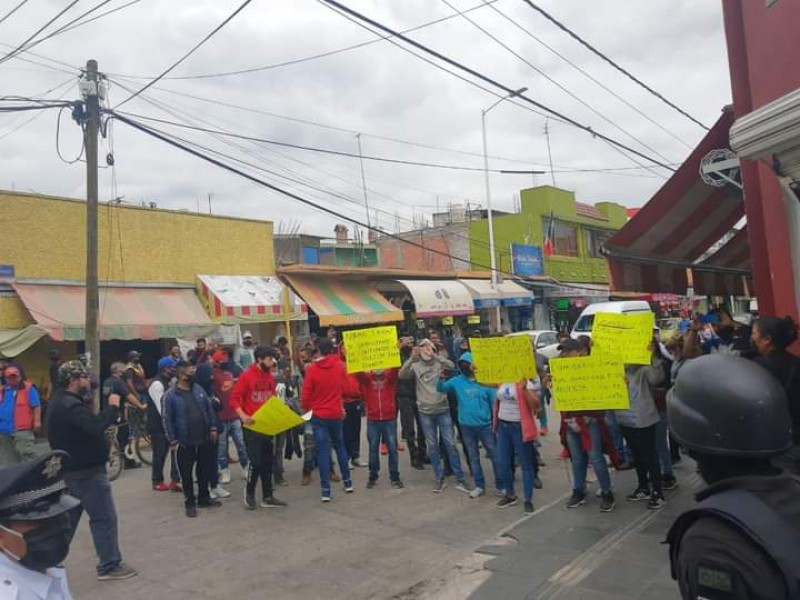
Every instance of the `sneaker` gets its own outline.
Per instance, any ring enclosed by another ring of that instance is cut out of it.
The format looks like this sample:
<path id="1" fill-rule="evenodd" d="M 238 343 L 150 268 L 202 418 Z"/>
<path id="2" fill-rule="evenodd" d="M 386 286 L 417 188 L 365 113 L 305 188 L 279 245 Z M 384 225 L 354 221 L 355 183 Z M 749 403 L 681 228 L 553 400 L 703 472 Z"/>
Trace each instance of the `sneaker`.
<path id="1" fill-rule="evenodd" d="M 301 483 L 302 486 L 308 486 L 311 482 L 311 471 L 306 469 L 303 469 L 303 471 Z"/>
<path id="2" fill-rule="evenodd" d="M 503 498 L 506 496 L 506 491 L 498 488 L 498 489 L 495 490 L 494 494 L 496 497 Z"/>
<path id="3" fill-rule="evenodd" d="M 414 460 L 416 461 L 412 461 L 411 465 L 415 470 L 419 470 L 421 471 L 425 470 L 424 463 L 420 460 Z"/>
<path id="4" fill-rule="evenodd" d="M 195 505 L 191 505 L 186 507 L 185 508 L 185 512 L 186 516 L 190 518 L 194 518 L 197 517 L 197 509 Z"/>
<path id="5" fill-rule="evenodd" d="M 335 483 L 341 482 L 341 477 L 336 472 L 332 471 L 331 470 L 330 477 L 330 481 L 333 482 L 337 482 Z"/>
<path id="6" fill-rule="evenodd" d="M 197 506 L 201 508 L 217 508 L 222 506 L 222 502 L 217 499 L 211 498 L 207 501 L 199 501 Z"/>
<path id="7" fill-rule="evenodd" d="M 527 514 L 533 514 L 534 512 L 534 506 L 532 502 L 533 501 L 525 501 L 524 504 L 524 513 Z"/>
<path id="8" fill-rule="evenodd" d="M 385 444 L 381 444 L 380 447 L 380 454 L 386 456 L 384 455 L 388 455 L 388 446 Z"/>
<path id="9" fill-rule="evenodd" d="M 617 471 L 621 471 L 632 470 L 634 467 L 633 463 L 628 461 L 623 461 L 616 469 Z"/>
<path id="10" fill-rule="evenodd" d="M 219 477 L 220 475 L 220 483 L 223 484 L 229 484 L 231 480 L 231 476 L 229 467 L 224 469 L 220 470 Z"/>
<path id="11" fill-rule="evenodd" d="M 666 505 L 666 501 L 662 495 L 657 493 L 653 493 L 650 497 L 647 503 L 647 508 L 651 510 L 657 510 L 661 508 Z"/>
<path id="12" fill-rule="evenodd" d="M 666 476 L 662 478 L 662 489 L 666 491 L 674 490 L 678 485 L 677 479 L 673 476 Z"/>
<path id="13" fill-rule="evenodd" d="M 156 484 L 153 484 L 152 488 L 155 492 L 156 491 L 160 492 L 169 491 L 171 486 L 163 482 L 160 482 Z"/>
<path id="14" fill-rule="evenodd" d="M 227 490 L 218 485 L 217 487 L 212 489 L 210 493 L 212 498 L 222 499 L 229 498 L 232 494 Z"/>
<path id="15" fill-rule="evenodd" d="M 171 492 L 182 493 L 182 487 L 180 482 L 176 481 L 172 481 L 169 485 L 169 488 Z"/>
<path id="16" fill-rule="evenodd" d="M 506 496 L 498 501 L 496 505 L 497 508 L 501 509 L 516 505 L 518 501 L 517 496 Z"/>
<path id="17" fill-rule="evenodd" d="M 559 459 L 560 459 L 564 460 L 569 459 L 569 453 L 567 449 L 563 447 L 559 454 Z"/>
<path id="18" fill-rule="evenodd" d="M 283 474 L 276 474 L 274 477 L 274 482 L 276 486 L 280 486 L 284 487 L 289 486 L 289 482 L 284 478 Z"/>
<path id="19" fill-rule="evenodd" d="M 484 495 L 484 489 L 480 487 L 475 487 L 469 494 L 470 499 L 475 499 L 480 497 Z"/>
<path id="20" fill-rule="evenodd" d="M 445 489 L 447 485 L 444 479 L 439 479 L 441 480 L 436 481 L 435 485 L 432 491 L 435 493 L 440 493 Z"/>
<path id="21" fill-rule="evenodd" d="M 367 489 L 372 489 L 376 487 L 378 481 L 370 479 L 367 483 L 366 486 Z"/>
<path id="22" fill-rule="evenodd" d="M 542 489 L 543 485 L 542 482 L 538 476 L 536 476 L 533 481 L 533 485 L 535 489 Z"/>
<path id="23" fill-rule="evenodd" d="M 353 481 L 348 481 L 344 483 L 344 492 L 350 494 L 354 492 L 354 488 L 352 482 Z"/>
<path id="24" fill-rule="evenodd" d="M 98 574 L 97 579 L 101 581 L 111 581 L 127 579 L 138 575 L 137 571 L 123 563 L 121 563 L 116 568 L 103 574 Z"/>
<path id="25" fill-rule="evenodd" d="M 261 508 L 279 508 L 288 507 L 287 503 L 274 497 L 275 496 L 271 496 L 263 499 L 260 504 Z"/>
<path id="26" fill-rule="evenodd" d="M 569 509 L 576 508 L 586 504 L 586 496 L 585 492 L 574 490 L 573 491 L 572 495 L 566 506 Z"/>
<path id="27" fill-rule="evenodd" d="M 471 487 L 466 481 L 463 480 L 459 481 L 455 487 L 456 490 L 469 494 L 471 491 Z"/>
<path id="28" fill-rule="evenodd" d="M 402 489 L 405 487 L 402 481 L 398 479 L 397 480 L 393 480 L 391 483 L 392 487 L 396 488 L 397 489 Z"/>
<path id="29" fill-rule="evenodd" d="M 602 498 L 600 506 L 600 512 L 611 512 L 615 507 L 615 499 L 613 493 L 609 493 L 605 494 L 602 494 Z"/>
<path id="30" fill-rule="evenodd" d="M 321 502 L 326 503 L 330 503 L 331 501 L 331 497 L 330 492 L 322 492 L 321 497 Z"/>
<path id="31" fill-rule="evenodd" d="M 637 488 L 634 492 L 627 496 L 626 500 L 635 502 L 638 501 L 648 500 L 650 497 L 650 492 L 645 489 Z"/>
<path id="32" fill-rule="evenodd" d="M 250 510 L 256 510 L 256 504 L 255 497 L 254 493 L 248 493 L 245 487 L 244 494 L 244 499 L 243 501 L 245 509 Z"/>
<path id="33" fill-rule="evenodd" d="M 357 468 L 363 468 L 367 466 L 367 465 L 363 463 L 357 458 L 351 460 L 351 463 L 352 467 Z"/>

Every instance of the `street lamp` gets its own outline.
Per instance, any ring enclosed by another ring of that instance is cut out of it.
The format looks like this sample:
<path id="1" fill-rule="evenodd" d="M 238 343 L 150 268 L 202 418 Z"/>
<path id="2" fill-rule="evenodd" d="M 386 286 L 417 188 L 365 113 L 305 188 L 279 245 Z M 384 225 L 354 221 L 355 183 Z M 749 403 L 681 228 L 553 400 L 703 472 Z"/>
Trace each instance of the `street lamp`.
<path id="1" fill-rule="evenodd" d="M 486 124 L 486 115 L 503 101 L 521 94 L 528 90 L 528 87 L 523 87 L 509 93 L 505 96 L 499 99 L 486 109 L 482 111 L 482 131 L 484 162 L 484 167 L 489 238 L 491 289 L 496 292 L 498 282 L 496 264 L 493 220 L 490 185 L 488 155 Z M 501 331 L 501 323 L 500 308 L 498 304 L 495 310 L 497 329 Z"/>

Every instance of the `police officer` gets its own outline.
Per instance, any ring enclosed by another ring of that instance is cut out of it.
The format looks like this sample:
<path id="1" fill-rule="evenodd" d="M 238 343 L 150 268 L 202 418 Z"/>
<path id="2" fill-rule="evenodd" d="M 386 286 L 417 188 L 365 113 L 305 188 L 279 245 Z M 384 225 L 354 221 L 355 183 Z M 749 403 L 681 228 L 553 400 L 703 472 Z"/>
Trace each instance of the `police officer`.
<path id="1" fill-rule="evenodd" d="M 708 486 L 695 495 L 699 504 L 677 518 L 668 535 L 672 577 L 678 580 L 683 598 L 772 600 L 800 598 L 800 480 L 771 466 L 771 458 L 785 452 L 792 442 L 791 420 L 787 399 L 780 382 L 759 365 L 739 357 L 714 354 L 691 360 L 682 369 L 668 403 L 668 416 L 672 434 L 697 462 L 702 476 Z"/>
<path id="2" fill-rule="evenodd" d="M 63 476 L 69 457 L 65 451 L 53 451 L 33 460 L 0 470 L 0 598 L 12 600 L 69 600 L 71 596 L 68 588 L 65 570 L 60 565 L 68 554 L 72 533 L 67 513 L 79 504 L 78 500 L 66 494 Z"/>

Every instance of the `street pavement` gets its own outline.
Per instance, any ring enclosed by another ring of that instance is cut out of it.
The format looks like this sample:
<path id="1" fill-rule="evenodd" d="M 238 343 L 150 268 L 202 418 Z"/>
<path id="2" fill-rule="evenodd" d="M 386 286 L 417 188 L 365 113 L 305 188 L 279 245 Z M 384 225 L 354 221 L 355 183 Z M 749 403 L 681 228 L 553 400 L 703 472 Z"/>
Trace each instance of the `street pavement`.
<path id="1" fill-rule="evenodd" d="M 288 485 L 275 493 L 290 504 L 286 509 L 243 510 L 238 465 L 232 467 L 231 496 L 220 509 L 201 509 L 197 519 L 184 517 L 181 494 L 152 492 L 149 469 L 126 471 L 113 485 L 119 518 L 121 547 L 125 561 L 139 571 L 139 577 L 120 582 L 98 582 L 94 575 L 95 558 L 87 521 L 83 518 L 66 563 L 71 587 L 76 599 L 151 598 L 163 595 L 173 600 L 234 598 L 317 599 L 447 599 L 588 598 L 597 599 L 678 598 L 677 587 L 670 581 L 666 548 L 659 544 L 672 518 L 691 498 L 690 489 L 697 481 L 693 468 L 685 464 L 676 474 L 683 484 L 668 496 L 669 505 L 660 511 L 648 511 L 643 504 L 618 500 L 617 509 L 611 514 L 600 514 L 596 497 L 576 511 L 564 508 L 570 489 L 568 462 L 557 459 L 559 448 L 556 435 L 543 438 L 543 455 L 548 465 L 541 473 L 545 489 L 535 491 L 536 514 L 525 518 L 521 505 L 498 511 L 492 493 L 475 501 L 454 489 L 454 479 L 440 496 L 431 492 L 432 472 L 410 470 L 407 452 L 399 453 L 405 490 L 390 489 L 386 472 L 386 457 L 382 457 L 382 474 L 378 488 L 366 491 L 367 469 L 355 470 L 356 493 L 347 496 L 335 485 L 333 503 L 321 504 L 317 476 L 307 488 L 300 485 L 301 460 L 286 461 Z M 614 475 L 619 497 L 633 489 L 634 474 L 627 472 Z"/>

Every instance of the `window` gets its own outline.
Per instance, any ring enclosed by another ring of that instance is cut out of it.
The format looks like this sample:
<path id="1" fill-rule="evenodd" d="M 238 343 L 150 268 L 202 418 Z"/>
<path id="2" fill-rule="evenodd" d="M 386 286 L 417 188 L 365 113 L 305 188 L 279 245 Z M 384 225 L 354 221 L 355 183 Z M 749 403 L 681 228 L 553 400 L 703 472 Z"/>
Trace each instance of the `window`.
<path id="1" fill-rule="evenodd" d="M 579 252 L 577 232 L 577 228 L 554 219 L 553 233 L 553 237 L 552 241 L 554 254 L 564 256 L 575 257 L 579 257 Z M 549 218 L 545 218 L 543 232 L 546 240 L 550 220 Z"/>
<path id="2" fill-rule="evenodd" d="M 592 331 L 592 328 L 594 319 L 594 315 L 582 315 L 576 323 L 574 327 L 573 331 L 582 333 L 586 332 L 587 333 Z"/>
<path id="3" fill-rule="evenodd" d="M 538 337 L 536 341 L 536 348 L 539 349 L 557 343 L 557 335 L 553 332 L 542 332 Z"/>
<path id="4" fill-rule="evenodd" d="M 613 231 L 585 229 L 584 232 L 587 257 L 594 258 L 603 258 L 601 251 L 602 246 L 614 233 Z"/>

